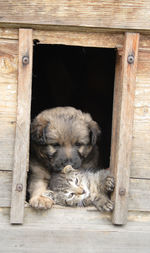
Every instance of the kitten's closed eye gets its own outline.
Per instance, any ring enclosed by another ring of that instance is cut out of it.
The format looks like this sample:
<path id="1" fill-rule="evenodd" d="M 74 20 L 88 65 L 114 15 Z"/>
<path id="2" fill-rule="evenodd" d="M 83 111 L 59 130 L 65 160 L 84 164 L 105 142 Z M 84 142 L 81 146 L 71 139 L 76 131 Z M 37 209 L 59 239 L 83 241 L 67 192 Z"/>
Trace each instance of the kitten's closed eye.
<path id="1" fill-rule="evenodd" d="M 75 184 L 78 185 L 79 181 L 77 177 L 75 180 Z"/>
<path id="2" fill-rule="evenodd" d="M 70 193 L 68 197 L 71 198 L 76 194 L 74 193 Z"/>

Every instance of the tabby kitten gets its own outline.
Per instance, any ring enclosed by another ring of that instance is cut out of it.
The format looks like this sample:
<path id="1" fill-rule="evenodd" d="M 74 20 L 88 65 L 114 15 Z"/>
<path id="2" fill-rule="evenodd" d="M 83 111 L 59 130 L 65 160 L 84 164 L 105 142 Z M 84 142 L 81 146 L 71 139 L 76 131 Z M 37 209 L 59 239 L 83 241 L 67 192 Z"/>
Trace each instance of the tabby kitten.
<path id="1" fill-rule="evenodd" d="M 55 204 L 71 206 L 88 206 L 93 205 L 100 211 L 113 211 L 113 202 L 108 198 L 109 193 L 113 191 L 115 186 L 114 182 L 114 178 L 110 176 L 109 170 L 101 170 L 94 173 L 89 171 L 79 171 L 71 167 L 73 166 L 68 165 L 59 173 L 52 173 L 49 188 L 43 195 L 53 199 Z"/>

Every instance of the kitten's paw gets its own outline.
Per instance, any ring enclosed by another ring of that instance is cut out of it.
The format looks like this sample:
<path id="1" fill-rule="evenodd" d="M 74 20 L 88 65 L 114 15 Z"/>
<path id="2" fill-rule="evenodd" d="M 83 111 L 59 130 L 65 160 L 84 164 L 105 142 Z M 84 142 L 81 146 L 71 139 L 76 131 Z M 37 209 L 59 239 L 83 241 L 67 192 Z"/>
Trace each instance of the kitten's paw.
<path id="1" fill-rule="evenodd" d="M 112 201 L 110 200 L 108 200 L 102 207 L 102 211 L 106 211 L 109 212 L 113 211 L 114 207 L 114 205 Z"/>
<path id="2" fill-rule="evenodd" d="M 105 185 L 105 191 L 108 192 L 113 192 L 115 187 L 115 182 L 114 177 L 109 176 L 106 178 Z"/>
<path id="3" fill-rule="evenodd" d="M 93 203 L 98 210 L 102 212 L 105 211 L 110 212 L 114 209 L 114 205 L 112 201 L 106 198 L 100 198 L 99 200 L 95 200 Z"/>
<path id="4" fill-rule="evenodd" d="M 52 207 L 53 203 L 53 199 L 50 198 L 45 196 L 39 195 L 41 196 L 36 196 L 31 198 L 29 202 L 29 203 L 33 208 L 40 209 L 50 209 Z"/>

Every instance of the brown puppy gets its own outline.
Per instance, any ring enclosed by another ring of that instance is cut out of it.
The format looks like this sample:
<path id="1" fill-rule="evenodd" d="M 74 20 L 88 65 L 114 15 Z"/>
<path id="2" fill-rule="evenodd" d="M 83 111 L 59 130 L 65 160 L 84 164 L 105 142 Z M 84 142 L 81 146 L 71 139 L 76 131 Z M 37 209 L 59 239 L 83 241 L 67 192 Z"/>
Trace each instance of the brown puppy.
<path id="1" fill-rule="evenodd" d="M 98 135 L 100 134 L 100 130 L 97 123 L 93 121 L 90 115 L 86 113 L 82 113 L 81 111 L 71 107 L 57 107 L 57 108 L 46 110 L 42 112 L 36 117 L 31 125 L 31 148 L 30 169 L 31 173 L 29 181 L 30 205 L 36 208 L 42 208 L 46 209 L 52 207 L 52 200 L 42 195 L 47 189 L 51 176 L 52 171 L 58 172 L 62 170 L 66 165 L 71 165 L 73 168 L 82 170 L 87 169 L 96 169 L 98 166 L 98 161 L 99 157 L 97 145 L 96 144 Z"/>

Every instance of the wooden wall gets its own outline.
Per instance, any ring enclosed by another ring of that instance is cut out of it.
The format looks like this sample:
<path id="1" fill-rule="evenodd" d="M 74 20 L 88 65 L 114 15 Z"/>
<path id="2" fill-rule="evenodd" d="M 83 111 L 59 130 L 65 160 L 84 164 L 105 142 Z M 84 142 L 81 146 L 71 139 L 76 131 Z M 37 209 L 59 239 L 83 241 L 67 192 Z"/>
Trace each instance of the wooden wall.
<path id="1" fill-rule="evenodd" d="M 47 253 L 51 252 L 56 253 L 74 253 L 78 252 L 83 253 L 124 253 L 149 253 L 150 243 L 150 214 L 144 213 L 139 214 L 131 212 L 128 217 L 128 224 L 125 226 L 113 226 L 111 223 L 111 219 L 110 215 L 102 214 L 91 208 L 77 208 L 75 211 L 74 208 L 64 208 L 56 207 L 48 211 L 42 211 L 36 212 L 26 207 L 24 225 L 21 226 L 17 225 L 11 225 L 8 223 L 9 215 L 9 208 L 0 208 L 0 245 L 2 253 L 40 253 L 42 252 Z"/>
<path id="2" fill-rule="evenodd" d="M 130 200 L 129 205 L 130 209 L 148 211 L 150 211 L 150 204 L 149 206 L 150 198 L 150 36 L 141 36 L 141 40 L 140 47 L 137 73 L 136 81 L 135 102 L 134 118 L 133 135 L 132 153 L 131 162 L 131 171 L 130 192 Z"/>
<path id="3" fill-rule="evenodd" d="M 131 177 L 136 178 L 150 179 L 150 123 L 150 47 L 140 52 L 139 53 L 139 57 L 137 75 L 136 81 L 135 104 L 134 120 L 133 137 L 132 159 L 131 164 Z"/>
<path id="4" fill-rule="evenodd" d="M 53 25 L 62 26 L 91 27 L 117 29 L 137 29 L 146 30 L 150 29 L 149 16 L 150 9 L 149 0 L 104 0 L 98 1 L 100 0 L 76 0 L 72 1 L 68 0 L 45 0 L 41 1 L 37 0 L 32 1 L 16 0 L 11 1 L 6 0 L 1 2 L 0 15 L 1 19 L 0 20 L 1 24 L 15 26 L 17 27 L 22 25 L 23 26 L 46 26 Z"/>
<path id="5" fill-rule="evenodd" d="M 18 53 L 18 44 L 17 40 L 12 40 L 4 39 L 0 38 L 0 155 L 1 159 L 0 164 L 0 170 L 12 170 L 13 162 L 13 153 L 15 133 L 16 110 L 17 83 L 17 75 Z"/>
<path id="6" fill-rule="evenodd" d="M 0 118 L 0 230 L 0 247 L 2 252 L 49 252 L 52 248 L 54 253 L 65 252 L 94 252 L 117 252 L 125 253 L 128 252 L 139 253 L 143 252 L 148 253 L 150 246 L 150 217 L 149 213 L 150 209 L 150 116 L 150 38 L 149 34 L 150 26 L 149 18 L 150 8 L 149 0 L 107 0 L 101 1 L 97 0 L 93 1 L 76 0 L 72 1 L 68 0 L 43 0 L 25 1 L 8 0 L 0 2 Z M 112 226 L 111 221 L 111 216 L 106 214 L 101 214 L 93 209 L 87 208 L 80 209 L 55 207 L 50 211 L 36 211 L 26 207 L 25 210 L 25 219 L 24 226 L 13 226 L 9 225 L 11 195 L 12 183 L 12 172 L 14 160 L 14 145 L 16 122 L 18 60 L 18 27 L 26 27 L 39 28 L 33 31 L 33 38 L 38 39 L 43 43 L 65 44 L 86 46 L 122 48 L 124 36 L 123 31 L 141 31 L 140 41 L 139 58 L 136 85 L 135 104 L 133 134 L 133 145 L 132 149 L 129 206 L 128 224 L 124 227 Z M 87 31 L 90 35 L 87 40 Z M 9 27 L 12 29 L 5 29 Z"/>
<path id="7" fill-rule="evenodd" d="M 131 165 L 130 193 L 129 200 L 129 210 L 150 211 L 150 171 L 149 167 L 150 163 L 150 118 L 149 114 L 150 110 L 150 49 L 149 36 L 141 35 L 140 40 L 139 58 L 136 82 L 136 90 L 134 119 L 133 136 L 133 143 Z M 0 164 L 0 207 L 9 207 L 10 205 L 12 173 L 13 165 L 14 140 L 15 136 L 16 111 L 17 81 L 18 51 L 18 29 L 0 29 L 0 155 L 1 159 Z M 62 31 L 58 32 L 53 31 L 33 31 L 33 37 L 49 44 L 52 36 L 52 43 L 56 43 L 60 42 L 63 44 L 67 44 L 71 43 L 71 33 L 73 37 L 78 34 L 75 32 L 70 32 L 69 37 L 65 31 L 66 37 L 62 37 L 63 33 Z M 93 34 L 92 31 L 88 41 L 89 45 L 94 46 L 92 38 L 96 41 L 98 37 L 99 41 L 95 46 L 117 47 L 121 48 L 123 41 L 123 33 L 117 34 L 113 34 L 113 40 L 109 39 L 108 33 L 97 33 Z M 80 36 L 81 40 L 77 39 L 76 44 L 83 45 L 87 34 L 85 32 L 81 32 Z"/>

